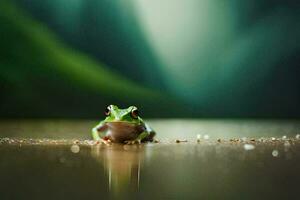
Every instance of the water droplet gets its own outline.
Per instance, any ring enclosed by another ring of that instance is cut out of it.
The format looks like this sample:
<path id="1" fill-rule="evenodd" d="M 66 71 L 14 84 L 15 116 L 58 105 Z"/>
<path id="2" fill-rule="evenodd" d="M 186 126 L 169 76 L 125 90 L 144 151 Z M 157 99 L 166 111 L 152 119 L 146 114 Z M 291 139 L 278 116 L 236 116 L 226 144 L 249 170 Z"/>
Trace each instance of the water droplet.
<path id="1" fill-rule="evenodd" d="M 201 134 L 197 134 L 197 140 L 200 140 L 201 138 Z"/>
<path id="2" fill-rule="evenodd" d="M 275 157 L 277 157 L 279 154 L 278 150 L 273 150 L 272 152 L 272 156 Z"/>
<path id="3" fill-rule="evenodd" d="M 72 151 L 70 152 L 77 153 L 80 151 L 80 147 L 78 145 L 74 144 L 75 145 L 72 145 L 70 149 Z"/>
<path id="4" fill-rule="evenodd" d="M 251 150 L 255 149 L 255 146 L 251 144 L 244 144 L 244 149 L 247 150 Z"/>
<path id="5" fill-rule="evenodd" d="M 209 138 L 209 135 L 204 135 L 203 139 L 204 138 L 206 140 L 210 139 Z"/>
<path id="6" fill-rule="evenodd" d="M 74 142 L 73 140 L 73 144 L 79 144 L 79 140 L 75 140 Z"/>
<path id="7" fill-rule="evenodd" d="M 282 137 L 283 140 L 287 139 L 287 136 L 285 135 L 283 136 Z"/>

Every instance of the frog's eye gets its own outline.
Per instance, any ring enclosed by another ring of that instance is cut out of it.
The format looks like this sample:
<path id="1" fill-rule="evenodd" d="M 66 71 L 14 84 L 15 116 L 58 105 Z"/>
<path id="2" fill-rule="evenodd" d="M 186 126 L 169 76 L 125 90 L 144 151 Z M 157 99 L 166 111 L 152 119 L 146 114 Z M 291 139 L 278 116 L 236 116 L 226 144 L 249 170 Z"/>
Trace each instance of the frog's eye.
<path id="1" fill-rule="evenodd" d="M 137 119 L 139 115 L 139 113 L 137 109 L 136 108 L 132 110 L 131 113 L 132 118 Z"/>
<path id="2" fill-rule="evenodd" d="M 111 106 L 108 106 L 105 110 L 104 114 L 107 116 L 109 116 L 111 111 Z"/>

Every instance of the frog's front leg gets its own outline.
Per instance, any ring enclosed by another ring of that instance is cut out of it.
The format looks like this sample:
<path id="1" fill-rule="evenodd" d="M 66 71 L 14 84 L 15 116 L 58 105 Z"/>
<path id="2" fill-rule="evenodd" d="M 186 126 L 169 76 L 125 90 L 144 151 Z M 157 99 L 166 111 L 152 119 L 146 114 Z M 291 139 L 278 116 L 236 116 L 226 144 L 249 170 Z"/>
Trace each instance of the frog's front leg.
<path id="1" fill-rule="evenodd" d="M 148 135 L 144 138 L 143 137 L 143 141 L 147 141 L 152 142 L 154 137 L 156 134 L 156 132 L 146 123 L 144 123 L 146 130 L 147 133 L 148 131 Z"/>
<path id="2" fill-rule="evenodd" d="M 92 129 L 92 135 L 93 139 L 103 143 L 105 144 L 109 144 L 110 142 L 109 140 L 105 140 L 103 139 L 105 136 L 107 128 L 107 125 L 105 123 L 101 122 L 98 125 Z"/>

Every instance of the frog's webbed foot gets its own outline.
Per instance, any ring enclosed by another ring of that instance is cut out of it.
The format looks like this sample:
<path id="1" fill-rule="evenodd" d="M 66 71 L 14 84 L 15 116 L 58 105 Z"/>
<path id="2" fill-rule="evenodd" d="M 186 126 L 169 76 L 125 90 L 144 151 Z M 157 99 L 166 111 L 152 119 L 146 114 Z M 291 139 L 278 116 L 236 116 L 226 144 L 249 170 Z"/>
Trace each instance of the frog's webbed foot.
<path id="1" fill-rule="evenodd" d="M 99 144 L 111 145 L 112 144 L 111 140 L 107 139 L 109 140 L 105 140 L 101 138 L 100 138 L 96 140 L 98 143 Z"/>
<path id="2" fill-rule="evenodd" d="M 126 144 L 141 144 L 142 140 L 146 138 L 149 134 L 149 133 L 145 131 L 146 132 L 142 132 L 137 138 L 133 140 L 129 140 L 124 142 Z"/>
<path id="3" fill-rule="evenodd" d="M 105 137 L 105 131 L 107 128 L 106 123 L 105 125 L 102 121 L 101 123 L 92 129 L 92 136 L 95 141 L 97 141 L 98 144 L 102 144 L 109 145 L 111 144 L 111 142 L 110 138 Z"/>
<path id="4" fill-rule="evenodd" d="M 136 139 L 134 140 L 130 140 L 124 141 L 124 143 L 129 145 L 134 144 L 141 144 L 141 140 L 140 139 Z"/>

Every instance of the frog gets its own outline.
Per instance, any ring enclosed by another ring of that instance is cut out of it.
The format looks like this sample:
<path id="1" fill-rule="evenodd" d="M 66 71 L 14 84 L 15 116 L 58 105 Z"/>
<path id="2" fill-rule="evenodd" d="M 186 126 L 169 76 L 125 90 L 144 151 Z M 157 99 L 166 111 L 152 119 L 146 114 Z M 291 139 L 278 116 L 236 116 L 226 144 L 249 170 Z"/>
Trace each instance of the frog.
<path id="1" fill-rule="evenodd" d="M 96 141 L 106 144 L 116 143 L 135 144 L 140 144 L 143 142 L 153 142 L 153 139 L 156 134 L 156 132 L 140 117 L 138 108 L 135 106 L 129 106 L 128 108 L 122 109 L 115 105 L 110 105 L 106 107 L 104 114 L 107 117 L 92 129 L 92 138 Z"/>

